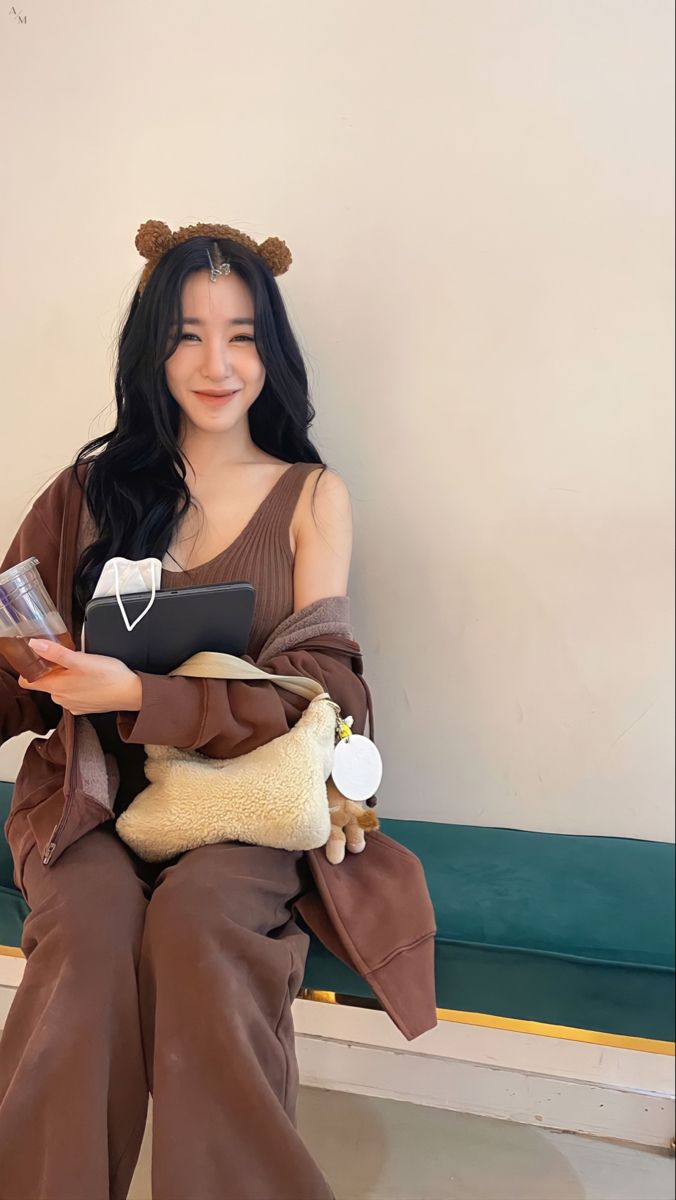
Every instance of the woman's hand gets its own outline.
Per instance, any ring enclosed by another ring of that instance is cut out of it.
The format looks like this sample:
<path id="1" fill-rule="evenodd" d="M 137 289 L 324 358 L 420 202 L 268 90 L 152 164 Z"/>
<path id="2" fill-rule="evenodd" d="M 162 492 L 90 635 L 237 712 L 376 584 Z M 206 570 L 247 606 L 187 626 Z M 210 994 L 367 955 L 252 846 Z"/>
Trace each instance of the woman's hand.
<path id="1" fill-rule="evenodd" d="M 20 675 L 18 681 L 23 689 L 50 692 L 53 702 L 75 715 L 104 712 L 139 711 L 142 700 L 142 684 L 138 676 L 117 659 L 70 650 L 56 642 L 39 639 L 29 639 L 29 645 L 41 658 L 54 662 L 55 668 L 31 684 Z"/>

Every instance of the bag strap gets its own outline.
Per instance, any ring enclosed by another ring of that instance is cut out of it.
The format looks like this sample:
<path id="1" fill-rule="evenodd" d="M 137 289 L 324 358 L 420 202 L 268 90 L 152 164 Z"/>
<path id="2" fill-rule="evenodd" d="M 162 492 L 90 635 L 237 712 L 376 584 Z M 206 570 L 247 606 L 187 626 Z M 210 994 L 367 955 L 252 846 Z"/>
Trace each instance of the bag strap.
<path id="1" fill-rule="evenodd" d="M 285 676 L 267 672 L 233 655 L 205 651 L 197 653 L 168 674 L 172 676 L 184 676 L 206 678 L 220 678 L 247 681 L 260 679 L 272 682 L 310 701 L 320 697 L 331 699 L 316 680 L 302 676 Z"/>

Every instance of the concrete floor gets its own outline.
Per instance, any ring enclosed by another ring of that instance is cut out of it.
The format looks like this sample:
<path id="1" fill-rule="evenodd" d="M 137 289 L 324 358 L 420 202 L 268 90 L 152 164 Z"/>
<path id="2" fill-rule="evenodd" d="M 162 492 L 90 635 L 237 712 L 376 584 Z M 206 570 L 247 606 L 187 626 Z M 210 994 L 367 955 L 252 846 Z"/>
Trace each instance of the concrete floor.
<path id="1" fill-rule="evenodd" d="M 667 1155 L 582 1137 L 404 1103 L 316 1089 L 301 1089 L 298 1112 L 299 1129 L 340 1200 L 675 1200 L 673 1159 Z M 150 1200 L 150 1121 L 128 1200 Z M 242 1200 L 224 1193 L 223 1200 Z"/>

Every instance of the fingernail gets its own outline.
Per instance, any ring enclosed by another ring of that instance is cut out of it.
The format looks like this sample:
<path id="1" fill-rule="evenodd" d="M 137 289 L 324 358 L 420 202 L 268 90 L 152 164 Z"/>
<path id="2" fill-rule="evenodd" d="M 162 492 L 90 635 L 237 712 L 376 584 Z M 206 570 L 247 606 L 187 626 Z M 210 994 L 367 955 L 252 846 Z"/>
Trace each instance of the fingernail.
<path id="1" fill-rule="evenodd" d="M 28 640 L 31 647 L 39 652 L 47 649 L 49 645 L 48 641 L 44 639 L 34 638 Z"/>

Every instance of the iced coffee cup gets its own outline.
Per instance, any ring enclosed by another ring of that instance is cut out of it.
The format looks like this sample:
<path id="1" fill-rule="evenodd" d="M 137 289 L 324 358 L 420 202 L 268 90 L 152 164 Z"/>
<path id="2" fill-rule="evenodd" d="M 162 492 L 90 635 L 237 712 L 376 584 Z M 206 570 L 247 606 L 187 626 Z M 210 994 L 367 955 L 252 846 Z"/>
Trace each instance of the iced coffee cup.
<path id="1" fill-rule="evenodd" d="M 56 668 L 54 664 L 40 657 L 28 644 L 30 638 L 41 638 L 56 642 L 70 649 L 75 649 L 73 641 L 46 588 L 37 568 L 38 558 L 29 558 L 0 575 L 0 653 L 15 670 L 20 675 L 29 682 L 34 682 Z"/>

